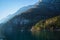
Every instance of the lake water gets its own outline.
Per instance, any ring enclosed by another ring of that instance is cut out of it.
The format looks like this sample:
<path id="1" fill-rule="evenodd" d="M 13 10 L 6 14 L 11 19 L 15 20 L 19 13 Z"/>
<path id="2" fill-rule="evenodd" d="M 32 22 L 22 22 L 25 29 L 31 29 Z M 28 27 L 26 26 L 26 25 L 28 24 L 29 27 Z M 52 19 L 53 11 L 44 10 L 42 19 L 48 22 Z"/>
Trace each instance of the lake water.
<path id="1" fill-rule="evenodd" d="M 10 36 L 7 36 L 7 40 L 60 40 L 60 31 L 53 31 L 55 32 L 51 31 L 39 31 L 35 32 L 27 31 L 23 31 L 18 33 L 16 34 L 18 35 L 14 34 Z"/>

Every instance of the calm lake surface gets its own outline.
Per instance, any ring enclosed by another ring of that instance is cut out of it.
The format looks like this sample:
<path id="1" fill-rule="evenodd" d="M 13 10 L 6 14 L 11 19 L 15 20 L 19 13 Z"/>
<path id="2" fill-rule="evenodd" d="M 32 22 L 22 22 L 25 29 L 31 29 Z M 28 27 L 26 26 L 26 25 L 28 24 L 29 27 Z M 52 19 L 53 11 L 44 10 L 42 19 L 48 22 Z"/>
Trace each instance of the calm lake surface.
<path id="1" fill-rule="evenodd" d="M 22 31 L 24 32 L 19 32 L 19 33 L 8 36 L 7 35 L 7 40 L 60 40 L 60 31 L 53 31 L 55 32 L 51 31 L 52 32 L 48 31 L 39 31 L 35 32 L 27 31 Z"/>

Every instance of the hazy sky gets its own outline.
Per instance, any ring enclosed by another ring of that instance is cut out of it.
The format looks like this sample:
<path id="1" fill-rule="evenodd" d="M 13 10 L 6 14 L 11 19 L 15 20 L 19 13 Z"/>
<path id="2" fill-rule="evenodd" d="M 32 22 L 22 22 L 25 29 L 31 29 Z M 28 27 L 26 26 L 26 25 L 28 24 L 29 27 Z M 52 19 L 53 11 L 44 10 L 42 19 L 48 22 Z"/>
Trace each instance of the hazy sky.
<path id="1" fill-rule="evenodd" d="M 0 0 L 0 20 L 7 16 L 7 15 L 15 13 L 17 10 L 25 6 L 32 5 L 36 3 L 37 2 L 39 1 L 37 0 Z"/>

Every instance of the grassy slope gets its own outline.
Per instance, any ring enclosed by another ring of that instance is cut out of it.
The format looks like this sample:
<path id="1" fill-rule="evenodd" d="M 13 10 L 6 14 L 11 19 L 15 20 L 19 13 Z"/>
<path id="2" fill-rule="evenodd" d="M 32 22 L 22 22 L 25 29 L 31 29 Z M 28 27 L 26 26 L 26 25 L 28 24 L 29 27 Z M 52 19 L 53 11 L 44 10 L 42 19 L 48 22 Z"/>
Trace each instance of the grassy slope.
<path id="1" fill-rule="evenodd" d="M 55 16 L 57 17 L 54 17 L 44 20 L 39 21 L 35 26 L 33 26 L 31 30 L 35 30 L 33 31 L 40 30 L 44 30 L 42 29 L 49 30 L 55 30 L 60 28 L 60 16 Z"/>

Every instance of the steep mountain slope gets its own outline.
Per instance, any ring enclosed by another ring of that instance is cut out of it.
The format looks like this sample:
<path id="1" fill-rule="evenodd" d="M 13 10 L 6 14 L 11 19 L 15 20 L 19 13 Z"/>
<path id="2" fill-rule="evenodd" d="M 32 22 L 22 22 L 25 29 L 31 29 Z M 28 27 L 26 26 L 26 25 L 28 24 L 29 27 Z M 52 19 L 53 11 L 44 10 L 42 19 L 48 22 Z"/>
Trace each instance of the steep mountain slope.
<path id="1" fill-rule="evenodd" d="M 19 27 L 22 27 L 23 28 L 25 27 L 27 29 L 30 28 L 31 26 L 34 25 L 36 22 L 38 22 L 39 20 L 42 20 L 42 19 L 44 20 L 48 18 L 49 18 L 54 16 L 57 16 L 60 15 L 60 10 L 56 8 L 60 8 L 60 7 L 58 7 L 55 4 L 47 3 L 47 2 L 45 2 L 43 3 L 43 2 L 39 3 L 39 5 L 35 5 L 35 8 L 32 8 L 25 12 L 24 12 L 19 15 L 18 15 L 13 18 L 10 21 L 12 23 L 17 25 L 18 23 Z M 25 24 L 26 26 L 24 26 Z M 29 25 L 30 27 L 28 27 Z M 55 5 L 55 6 L 54 6 Z M 56 7 L 55 6 L 56 6 Z M 16 22 L 16 23 L 15 23 Z"/>
<path id="2" fill-rule="evenodd" d="M 28 5 L 30 6 L 26 6 L 19 9 L 16 13 L 12 14 L 10 14 L 6 17 L 1 20 L 0 19 L 0 24 L 3 23 L 5 23 L 10 20 L 17 15 L 19 15 L 24 12 L 32 8 L 36 8 L 35 7 L 34 5 Z"/>

